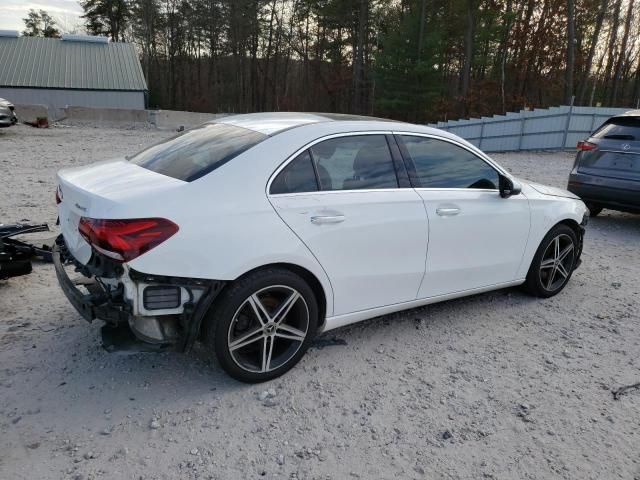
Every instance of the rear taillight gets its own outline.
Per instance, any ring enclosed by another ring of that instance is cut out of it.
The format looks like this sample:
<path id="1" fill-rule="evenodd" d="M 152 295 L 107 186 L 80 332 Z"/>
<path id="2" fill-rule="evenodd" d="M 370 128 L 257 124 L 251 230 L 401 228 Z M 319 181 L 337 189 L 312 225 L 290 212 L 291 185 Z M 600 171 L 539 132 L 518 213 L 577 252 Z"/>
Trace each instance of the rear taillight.
<path id="1" fill-rule="evenodd" d="M 57 188 L 55 194 L 56 205 L 60 204 L 62 200 L 60 196 L 59 191 Z"/>
<path id="2" fill-rule="evenodd" d="M 165 241 L 177 232 L 180 228 L 168 219 L 158 218 L 124 219 L 120 220 L 108 219 L 97 219 L 82 217 L 78 227 L 80 233 L 91 246 L 98 252 L 118 262 L 128 262 L 148 251 Z"/>
<path id="3" fill-rule="evenodd" d="M 576 148 L 580 151 L 590 151 L 596 149 L 597 145 L 589 142 L 587 141 L 579 141 L 577 144 Z"/>

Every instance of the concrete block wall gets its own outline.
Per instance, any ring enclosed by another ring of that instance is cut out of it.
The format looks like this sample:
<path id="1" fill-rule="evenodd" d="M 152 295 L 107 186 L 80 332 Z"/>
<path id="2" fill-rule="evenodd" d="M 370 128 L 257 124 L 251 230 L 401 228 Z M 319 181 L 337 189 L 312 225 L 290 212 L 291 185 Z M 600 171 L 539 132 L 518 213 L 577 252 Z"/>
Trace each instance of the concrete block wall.
<path id="1" fill-rule="evenodd" d="M 31 123 L 35 123 L 38 118 L 49 118 L 49 110 L 47 105 L 40 105 L 14 104 L 16 114 L 20 123 L 27 122 Z"/>
<path id="2" fill-rule="evenodd" d="M 146 110 L 130 109 L 78 107 L 71 106 L 64 109 L 66 119 L 73 121 L 81 122 L 85 121 L 99 124 L 102 123 L 106 124 L 119 123 L 129 124 L 134 123 L 148 123 L 148 113 Z"/>
<path id="3" fill-rule="evenodd" d="M 188 128 L 196 126 L 201 124 L 227 115 L 228 114 L 218 114 L 194 112 L 163 110 L 149 110 L 149 121 L 159 129 L 166 130 L 175 130 L 181 127 Z"/>

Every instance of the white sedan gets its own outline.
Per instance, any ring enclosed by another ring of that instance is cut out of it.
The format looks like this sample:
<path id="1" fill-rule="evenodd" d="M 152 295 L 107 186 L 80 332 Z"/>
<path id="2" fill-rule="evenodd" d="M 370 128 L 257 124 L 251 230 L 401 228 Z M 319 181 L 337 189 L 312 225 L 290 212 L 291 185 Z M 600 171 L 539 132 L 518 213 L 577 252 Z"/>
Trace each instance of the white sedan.
<path id="1" fill-rule="evenodd" d="M 451 134 L 423 126 L 364 117 L 329 114 L 267 113 L 231 116 L 199 126 L 128 157 L 59 171 L 57 197 L 62 234 L 57 241 L 54 257 L 58 279 L 69 300 L 87 320 L 104 319 L 103 337 L 112 339 L 111 349 L 120 346 L 108 333 L 124 327 L 149 348 L 187 350 L 200 339 L 230 375 L 246 383 L 273 379 L 297 364 L 317 334 L 372 317 L 486 291 L 520 285 L 534 295 L 546 298 L 561 292 L 579 263 L 588 211 L 582 201 L 568 191 L 517 180 L 474 146 Z M 68 273 L 73 267 L 83 275 L 72 280 Z"/>

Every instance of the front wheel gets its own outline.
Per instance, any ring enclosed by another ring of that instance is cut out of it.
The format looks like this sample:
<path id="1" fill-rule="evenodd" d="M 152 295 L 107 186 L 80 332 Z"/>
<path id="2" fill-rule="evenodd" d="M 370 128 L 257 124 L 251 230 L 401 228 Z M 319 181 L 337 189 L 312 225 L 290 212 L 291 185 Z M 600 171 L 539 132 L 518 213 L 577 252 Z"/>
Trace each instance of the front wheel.
<path id="1" fill-rule="evenodd" d="M 574 268 L 578 252 L 578 243 L 576 234 L 569 226 L 560 224 L 554 227 L 543 239 L 535 255 L 529 270 L 524 287 L 532 295 L 545 298 L 558 294 L 566 285 L 570 278 Z"/>
<path id="2" fill-rule="evenodd" d="M 318 307 L 313 291 L 302 278 L 290 271 L 282 269 L 264 269 L 241 278 L 224 291 L 206 320 L 205 340 L 208 346 L 214 349 L 221 366 L 232 377 L 243 382 L 256 383 L 270 380 L 284 374 L 298 362 L 307 350 L 316 332 L 318 323 Z"/>

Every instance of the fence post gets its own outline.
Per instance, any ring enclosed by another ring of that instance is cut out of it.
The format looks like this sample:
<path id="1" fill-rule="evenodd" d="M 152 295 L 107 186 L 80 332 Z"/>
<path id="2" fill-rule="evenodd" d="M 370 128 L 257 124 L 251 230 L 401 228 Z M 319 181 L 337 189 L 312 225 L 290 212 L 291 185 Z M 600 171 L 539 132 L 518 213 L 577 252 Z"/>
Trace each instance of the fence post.
<path id="1" fill-rule="evenodd" d="M 482 149 L 482 142 L 484 137 L 484 133 L 485 121 L 484 117 L 481 117 L 481 123 L 480 136 L 478 148 L 481 149 Z"/>
<path id="2" fill-rule="evenodd" d="M 522 148 L 522 143 L 524 134 L 524 130 L 526 119 L 526 111 L 523 110 L 521 113 L 520 129 L 518 141 L 518 150 L 519 152 Z"/>
<path id="3" fill-rule="evenodd" d="M 568 133 L 570 125 L 573 109 L 575 98 L 575 96 L 572 96 L 571 102 L 567 115 L 567 120 L 566 120 L 561 149 L 567 149 L 566 144 L 568 136 Z"/>

